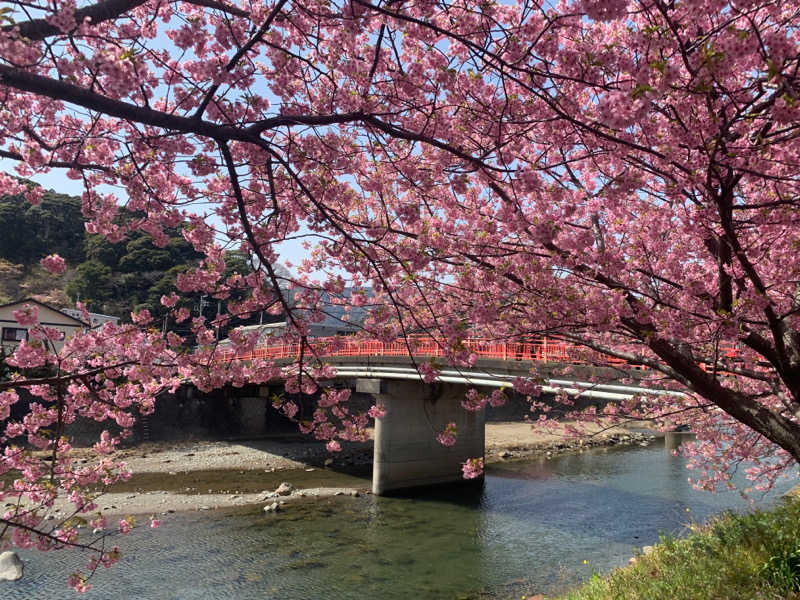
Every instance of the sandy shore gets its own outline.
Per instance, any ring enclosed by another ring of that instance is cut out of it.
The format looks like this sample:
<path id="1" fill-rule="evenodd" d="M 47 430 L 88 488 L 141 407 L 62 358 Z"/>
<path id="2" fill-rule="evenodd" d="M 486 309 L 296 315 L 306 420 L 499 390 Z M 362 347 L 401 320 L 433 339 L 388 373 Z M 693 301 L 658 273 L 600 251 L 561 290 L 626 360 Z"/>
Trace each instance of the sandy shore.
<path id="1" fill-rule="evenodd" d="M 310 497 L 369 494 L 372 442 L 346 445 L 340 453 L 328 454 L 322 444 L 291 436 L 280 439 L 162 443 L 148 443 L 118 451 L 113 458 L 125 461 L 133 472 L 132 478 L 103 494 L 97 501 L 101 511 L 108 516 L 131 514 L 161 515 L 176 511 L 209 510 L 255 504 L 270 506 L 277 502 L 278 511 L 287 503 Z M 486 424 L 486 460 L 492 462 L 578 451 L 596 445 L 647 443 L 649 439 L 624 428 L 616 428 L 600 432 L 588 442 L 567 441 L 561 436 L 533 430 L 529 424 L 516 422 L 491 422 Z M 295 489 L 291 494 L 276 496 L 273 492 L 284 482 L 289 482 Z M 53 518 L 63 517 L 68 506 L 60 505 Z"/>
<path id="2" fill-rule="evenodd" d="M 274 491 L 266 490 L 259 493 L 226 494 L 214 493 L 184 494 L 167 491 L 153 491 L 130 494 L 115 492 L 103 494 L 97 501 L 100 512 L 109 518 L 130 515 L 142 517 L 154 516 L 158 518 L 180 511 L 204 511 L 250 505 L 263 504 L 265 508 L 271 507 L 273 512 L 283 510 L 288 503 L 315 498 L 335 496 L 358 496 L 371 493 L 367 489 L 328 487 L 324 488 L 305 488 L 284 496 L 275 495 Z M 54 520 L 66 515 L 67 504 L 56 504 L 56 510 L 51 513 Z"/>

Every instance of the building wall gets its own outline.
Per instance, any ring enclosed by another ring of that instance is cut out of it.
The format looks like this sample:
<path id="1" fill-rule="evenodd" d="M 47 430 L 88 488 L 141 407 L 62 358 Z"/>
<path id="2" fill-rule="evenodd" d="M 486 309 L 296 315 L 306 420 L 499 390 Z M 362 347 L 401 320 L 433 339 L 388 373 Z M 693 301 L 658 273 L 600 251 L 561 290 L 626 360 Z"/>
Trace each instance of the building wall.
<path id="1" fill-rule="evenodd" d="M 0 343 L 6 352 L 12 352 L 17 346 L 20 339 L 27 339 L 29 327 L 18 324 L 12 313 L 20 309 L 26 304 L 22 302 L 14 304 L 0 307 Z M 59 330 L 64 334 L 64 339 L 83 329 L 82 325 L 77 321 L 57 311 L 40 304 L 35 304 L 38 308 L 39 320 L 40 324 Z M 63 345 L 63 340 L 54 344 L 59 350 Z"/>

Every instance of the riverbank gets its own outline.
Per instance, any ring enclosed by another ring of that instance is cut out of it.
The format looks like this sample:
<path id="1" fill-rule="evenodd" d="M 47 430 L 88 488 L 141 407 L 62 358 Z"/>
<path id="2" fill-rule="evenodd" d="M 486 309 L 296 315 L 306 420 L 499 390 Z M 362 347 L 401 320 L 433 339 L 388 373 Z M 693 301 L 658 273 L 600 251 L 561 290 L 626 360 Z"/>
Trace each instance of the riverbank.
<path id="1" fill-rule="evenodd" d="M 592 448 L 602 447 L 631 445 L 635 444 L 645 446 L 651 444 L 660 435 L 642 428 L 610 427 L 600 424 L 583 425 L 589 435 L 577 439 L 567 437 L 566 430 L 572 423 L 563 423 L 552 433 L 533 429 L 529 423 L 519 422 L 491 422 L 486 424 L 485 454 L 487 463 L 508 460 L 531 458 L 537 456 L 551 457 L 566 453 L 582 452 Z"/>
<path id="2" fill-rule="evenodd" d="M 772 511 L 757 511 L 744 515 L 727 515 L 714 519 L 708 526 L 691 525 L 692 534 L 682 539 L 665 538 L 647 553 L 636 557 L 630 566 L 616 570 L 603 577 L 594 575 L 587 584 L 564 596 L 560 600 L 651 600 L 655 598 L 668 598 L 672 600 L 745 599 L 800 600 L 800 501 L 790 500 Z"/>
<path id="3" fill-rule="evenodd" d="M 208 510 L 255 504 L 289 503 L 320 496 L 368 494 L 371 484 L 372 442 L 344 444 L 341 453 L 326 452 L 324 444 L 296 435 L 269 439 L 226 441 L 184 441 L 172 443 L 146 443 L 117 451 L 112 457 L 125 462 L 133 473 L 131 478 L 110 488 L 97 501 L 102 513 L 111 516 L 131 514 L 161 514 L 179 511 Z M 533 430 L 529 423 L 509 422 L 491 422 L 486 424 L 486 463 L 524 459 L 536 456 L 551 457 L 568 452 L 581 452 L 593 447 L 635 444 L 648 445 L 654 436 L 619 427 L 604 431 L 599 426 L 594 429 L 595 437 L 581 440 L 567 440 L 560 434 Z M 272 494 L 284 481 L 295 487 L 296 492 L 276 499 Z M 63 515 L 67 505 L 57 505 L 55 517 Z"/>

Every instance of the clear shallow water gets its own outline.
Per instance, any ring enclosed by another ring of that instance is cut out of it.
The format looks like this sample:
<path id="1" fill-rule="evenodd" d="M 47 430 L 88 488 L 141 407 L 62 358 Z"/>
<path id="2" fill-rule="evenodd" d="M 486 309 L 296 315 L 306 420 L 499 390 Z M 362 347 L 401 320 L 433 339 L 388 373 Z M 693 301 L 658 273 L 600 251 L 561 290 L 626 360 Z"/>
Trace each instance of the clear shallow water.
<path id="1" fill-rule="evenodd" d="M 395 599 L 432 599 L 511 598 L 526 594 L 555 592 L 588 578 L 593 570 L 604 571 L 626 563 L 636 547 L 657 542 L 659 531 L 681 535 L 691 521 L 701 521 L 726 509 L 747 510 L 750 505 L 736 493 L 709 494 L 690 489 L 684 462 L 657 445 L 647 448 L 601 450 L 546 460 L 510 463 L 491 467 L 483 489 L 438 490 L 418 498 L 334 498 L 289 506 L 283 513 L 264 515 L 258 506 L 242 510 L 167 515 L 158 530 L 140 529 L 117 540 L 125 555 L 121 563 L 93 577 L 87 599 L 198 600 L 290 600 L 372 598 Z M 67 575 L 86 561 L 74 552 L 41 553 L 19 552 L 26 563 L 25 577 L 19 583 L 0 582 L 0 598 L 11 600 L 56 599 L 75 595 L 64 587 Z M 787 483 L 757 504 L 770 505 L 792 483 Z"/>

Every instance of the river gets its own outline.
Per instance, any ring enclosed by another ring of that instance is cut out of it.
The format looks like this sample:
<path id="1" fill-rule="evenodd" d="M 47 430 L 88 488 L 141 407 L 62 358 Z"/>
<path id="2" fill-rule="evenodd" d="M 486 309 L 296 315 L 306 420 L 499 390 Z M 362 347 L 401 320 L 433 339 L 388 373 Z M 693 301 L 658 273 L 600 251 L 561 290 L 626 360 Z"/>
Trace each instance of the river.
<path id="1" fill-rule="evenodd" d="M 554 593 L 627 562 L 635 548 L 657 542 L 660 532 L 682 536 L 691 522 L 700 522 L 727 509 L 747 510 L 751 505 L 734 492 L 712 494 L 693 490 L 688 484 L 684 458 L 672 456 L 659 444 L 648 447 L 598 449 L 579 454 L 490 466 L 483 489 L 437 490 L 416 498 L 337 497 L 288 506 L 278 514 L 264 514 L 258 506 L 235 510 L 167 515 L 159 529 L 139 528 L 115 541 L 125 552 L 122 562 L 94 576 L 86 600 L 191 600 L 332 600 L 361 598 L 395 600 L 515 598 L 536 593 Z M 85 564 L 85 557 L 69 551 L 45 553 L 19 551 L 27 566 L 21 582 L 0 582 L 0 596 L 5 600 L 50 600 L 74 595 L 65 587 L 67 574 Z M 779 493 L 792 485 L 788 481 L 768 496 L 757 498 L 756 505 L 767 506 L 778 501 Z"/>

